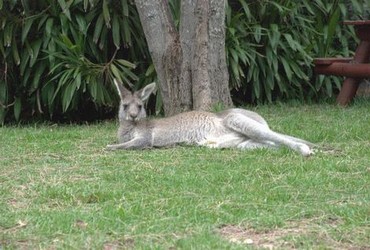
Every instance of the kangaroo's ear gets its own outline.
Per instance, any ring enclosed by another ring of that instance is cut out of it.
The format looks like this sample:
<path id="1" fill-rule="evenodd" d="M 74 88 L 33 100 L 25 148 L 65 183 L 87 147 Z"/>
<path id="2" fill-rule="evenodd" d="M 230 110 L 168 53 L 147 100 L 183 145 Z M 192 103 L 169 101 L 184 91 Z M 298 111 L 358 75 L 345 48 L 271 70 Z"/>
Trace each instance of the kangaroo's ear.
<path id="1" fill-rule="evenodd" d="M 130 91 L 123 86 L 123 85 L 118 79 L 114 78 L 114 83 L 116 87 L 121 99 L 123 99 L 125 96 L 133 94 L 130 92 L 132 91 Z"/>
<path id="2" fill-rule="evenodd" d="M 146 86 L 142 89 L 136 92 L 135 94 L 143 101 L 147 100 L 151 94 L 155 91 L 156 87 L 156 83 L 154 82 Z"/>

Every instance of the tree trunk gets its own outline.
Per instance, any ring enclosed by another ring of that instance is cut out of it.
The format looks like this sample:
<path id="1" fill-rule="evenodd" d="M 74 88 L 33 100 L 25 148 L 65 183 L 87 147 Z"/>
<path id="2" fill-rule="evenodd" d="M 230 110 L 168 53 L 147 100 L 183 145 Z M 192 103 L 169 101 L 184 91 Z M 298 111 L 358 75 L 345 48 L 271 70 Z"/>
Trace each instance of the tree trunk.
<path id="1" fill-rule="evenodd" d="M 225 2 L 218 0 L 181 0 L 181 7 L 180 32 L 176 30 L 169 10 L 168 1 L 162 0 L 135 0 L 155 68 L 160 82 L 159 86 L 163 100 L 165 115 L 172 115 L 184 111 L 193 109 L 202 110 L 209 110 L 215 105 L 221 103 L 226 107 L 232 106 L 228 83 L 228 74 L 225 55 L 225 31 L 224 27 L 225 11 Z"/>

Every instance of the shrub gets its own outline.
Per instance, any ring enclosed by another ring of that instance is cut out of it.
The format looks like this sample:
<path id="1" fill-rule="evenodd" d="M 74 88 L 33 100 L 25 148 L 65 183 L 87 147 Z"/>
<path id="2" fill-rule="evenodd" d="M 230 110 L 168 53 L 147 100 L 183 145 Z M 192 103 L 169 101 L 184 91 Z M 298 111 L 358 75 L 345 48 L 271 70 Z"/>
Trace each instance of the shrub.
<path id="1" fill-rule="evenodd" d="M 243 92 L 242 100 L 234 100 L 244 104 L 245 98 L 255 102 L 271 102 L 277 99 L 296 99 L 300 100 L 327 97 L 332 97 L 334 89 L 340 88 L 340 80 L 336 77 L 321 77 L 317 79 L 313 77 L 312 68 L 313 57 L 335 56 L 339 55 L 348 56 L 352 52 L 348 48 L 348 40 L 353 38 L 353 30 L 340 25 L 341 21 L 350 17 L 354 18 L 362 14 L 365 0 L 335 1 L 318 0 L 312 1 L 253 1 L 240 0 L 236 1 L 229 1 L 229 8 L 226 19 L 227 31 L 227 39 L 226 44 L 231 84 L 233 88 Z"/>
<path id="2" fill-rule="evenodd" d="M 110 82 L 113 76 L 119 78 L 128 84 L 132 81 L 137 81 L 138 77 L 131 71 L 136 66 L 126 60 L 116 58 L 126 58 L 133 62 L 149 56 L 135 7 L 127 0 L 117 0 L 113 1 L 101 0 L 78 1 L 52 0 L 24 1 L 13 0 L 1 2 L 0 9 L 0 52 L 4 59 L 0 63 L 0 123 L 4 122 L 5 116 L 19 120 L 21 112 L 24 116 L 47 115 L 51 117 L 60 114 L 70 115 L 77 111 L 96 112 L 112 105 L 116 98 L 116 93 L 113 94 Z"/>

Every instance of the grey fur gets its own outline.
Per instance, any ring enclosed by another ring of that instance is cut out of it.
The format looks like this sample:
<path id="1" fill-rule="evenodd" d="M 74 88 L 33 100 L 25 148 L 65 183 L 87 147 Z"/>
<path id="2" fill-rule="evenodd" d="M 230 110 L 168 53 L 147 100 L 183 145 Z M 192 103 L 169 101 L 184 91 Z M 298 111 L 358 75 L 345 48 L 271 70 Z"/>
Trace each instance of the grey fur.
<path id="1" fill-rule="evenodd" d="M 116 80 L 114 81 L 121 99 L 119 110 L 119 115 L 118 144 L 108 145 L 107 149 L 113 150 L 122 149 L 139 149 L 157 147 L 164 147 L 174 145 L 181 143 L 206 146 L 213 148 L 227 148 L 234 147 L 243 149 L 266 148 L 275 148 L 282 144 L 306 156 L 313 154 L 311 147 L 313 144 L 301 139 L 272 131 L 263 117 L 256 113 L 251 111 L 236 108 L 217 113 L 201 111 L 192 111 L 179 114 L 171 117 L 159 119 L 146 119 L 146 113 L 144 107 L 144 102 L 155 89 L 155 83 L 150 84 L 140 90 L 132 93 Z"/>

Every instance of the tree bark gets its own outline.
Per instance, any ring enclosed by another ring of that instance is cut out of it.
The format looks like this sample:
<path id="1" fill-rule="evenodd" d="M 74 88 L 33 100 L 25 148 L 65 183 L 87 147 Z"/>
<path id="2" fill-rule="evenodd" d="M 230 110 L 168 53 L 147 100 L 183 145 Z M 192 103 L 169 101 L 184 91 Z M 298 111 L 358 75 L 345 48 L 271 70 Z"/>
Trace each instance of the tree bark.
<path id="1" fill-rule="evenodd" d="M 181 0 L 181 16 L 179 33 L 175 28 L 169 8 L 167 0 L 135 0 L 155 68 L 157 73 L 164 106 L 165 115 L 171 115 L 191 109 L 204 110 L 209 110 L 215 105 L 221 103 L 226 107 L 232 106 L 228 82 L 228 74 L 225 55 L 225 31 L 224 27 L 225 13 L 225 2 L 220 0 Z"/>
<path id="2" fill-rule="evenodd" d="M 179 36 L 174 26 L 167 2 L 162 0 L 137 0 L 135 1 L 143 28 L 147 41 L 149 49 L 157 74 L 159 82 L 158 86 L 162 96 L 164 109 L 165 114 L 171 115 L 180 112 L 178 108 L 180 104 L 179 98 L 177 98 L 178 92 L 178 82 L 177 77 L 181 72 L 181 68 L 178 66 L 181 61 L 181 51 L 179 47 Z"/>

